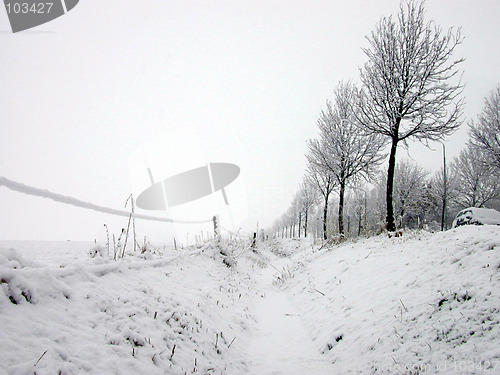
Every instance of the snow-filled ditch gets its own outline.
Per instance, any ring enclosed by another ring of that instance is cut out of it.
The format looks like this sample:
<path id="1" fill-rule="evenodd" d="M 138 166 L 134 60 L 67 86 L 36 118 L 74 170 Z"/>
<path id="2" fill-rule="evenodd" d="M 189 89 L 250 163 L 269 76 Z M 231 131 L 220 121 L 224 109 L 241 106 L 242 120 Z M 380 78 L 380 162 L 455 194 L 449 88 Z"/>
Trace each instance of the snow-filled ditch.
<path id="1" fill-rule="evenodd" d="M 496 374 L 500 373 L 500 226 L 465 226 L 441 233 L 405 232 L 402 237 L 390 238 L 385 235 L 366 239 L 348 240 L 338 245 L 323 245 L 308 239 L 276 239 L 259 243 L 255 250 L 246 243 L 230 240 L 177 251 L 163 249 L 128 255 L 118 261 L 108 260 L 107 251 L 88 243 L 0 243 L 0 374 L 225 374 L 229 375 L 304 374 Z"/>

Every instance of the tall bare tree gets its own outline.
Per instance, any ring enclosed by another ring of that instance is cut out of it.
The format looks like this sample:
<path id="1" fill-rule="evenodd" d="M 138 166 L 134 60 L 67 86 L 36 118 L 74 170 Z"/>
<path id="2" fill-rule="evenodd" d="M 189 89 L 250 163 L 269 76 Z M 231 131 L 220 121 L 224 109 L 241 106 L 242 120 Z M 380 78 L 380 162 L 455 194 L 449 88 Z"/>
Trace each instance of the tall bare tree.
<path id="1" fill-rule="evenodd" d="M 436 171 L 430 180 L 430 184 L 432 189 L 432 193 L 441 208 L 440 222 L 442 231 L 447 229 L 449 224 L 451 224 L 452 218 L 447 214 L 451 210 L 455 210 L 456 197 L 458 193 L 457 188 L 458 185 L 455 180 L 456 176 L 453 174 L 450 175 L 450 168 L 444 166 L 438 171 Z"/>
<path id="2" fill-rule="evenodd" d="M 312 185 L 317 189 L 318 193 L 322 196 L 324 205 L 323 208 L 323 235 L 324 241 L 328 239 L 327 229 L 328 209 L 329 198 L 332 192 L 336 186 L 336 181 L 334 177 L 329 170 L 320 165 L 311 161 L 312 156 L 310 154 L 306 155 L 308 161 L 307 174 L 307 178 Z"/>
<path id="3" fill-rule="evenodd" d="M 491 93 L 490 97 L 485 99 L 485 105 L 483 111 L 478 117 L 477 122 L 471 122 L 469 125 L 470 129 L 471 143 L 474 147 L 483 152 L 486 157 L 485 160 L 490 166 L 494 166 L 500 172 L 500 85 L 497 85 L 496 89 Z"/>
<path id="4" fill-rule="evenodd" d="M 461 124 L 460 120 L 464 102 L 461 96 L 463 86 L 460 82 L 458 66 L 464 59 L 451 60 L 456 47 L 463 41 L 459 29 L 455 31 L 451 29 L 445 32 L 432 21 L 426 22 L 424 18 L 425 13 L 423 3 L 411 0 L 401 3 L 400 11 L 396 20 L 391 17 L 385 17 L 380 20 L 375 30 L 367 37 L 370 47 L 363 50 L 369 59 L 361 70 L 361 80 L 363 84 L 357 112 L 358 117 L 368 134 L 372 133 L 383 134 L 390 145 L 386 195 L 387 215 L 386 221 L 388 231 L 395 231 L 393 207 L 393 188 L 397 146 L 401 144 L 405 146 L 410 139 L 417 140 L 426 144 L 430 141 L 439 140 L 455 131 Z"/>
<path id="5" fill-rule="evenodd" d="M 428 172 L 418 165 L 413 163 L 408 160 L 403 160 L 396 165 L 394 187 L 394 197 L 395 209 L 400 228 L 405 225 L 405 218 L 413 213 L 408 211 L 414 210 L 415 211 L 424 194 Z"/>
<path id="6" fill-rule="evenodd" d="M 367 179 L 372 176 L 385 156 L 379 153 L 384 143 L 384 139 L 378 133 L 367 134 L 362 133 L 354 115 L 355 105 L 358 95 L 358 91 L 353 84 L 341 82 L 334 91 L 334 102 L 327 101 L 326 110 L 321 112 L 318 124 L 320 131 L 320 138 L 316 140 L 310 140 L 308 144 L 310 153 L 310 162 L 329 170 L 334 177 L 339 188 L 339 206 L 338 217 L 339 233 L 344 235 L 344 205 L 346 188 L 354 177 L 363 177 Z"/>
<path id="7" fill-rule="evenodd" d="M 300 186 L 299 194 L 300 206 L 301 213 L 304 218 L 304 237 L 307 237 L 308 224 L 309 216 L 311 210 L 319 201 L 318 190 L 314 187 L 309 178 L 305 176 Z M 299 238 L 300 236 L 300 224 L 299 226 Z"/>

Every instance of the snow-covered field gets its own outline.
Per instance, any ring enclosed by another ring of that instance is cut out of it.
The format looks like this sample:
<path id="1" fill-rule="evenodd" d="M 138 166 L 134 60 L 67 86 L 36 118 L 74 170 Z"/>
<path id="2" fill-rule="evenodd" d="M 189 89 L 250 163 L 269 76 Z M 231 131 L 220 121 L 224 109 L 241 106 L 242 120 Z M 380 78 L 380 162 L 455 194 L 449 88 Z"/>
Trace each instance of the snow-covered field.
<path id="1" fill-rule="evenodd" d="M 312 244 L 309 240 L 272 240 L 259 244 L 256 254 L 247 248 L 248 243 L 224 242 L 218 247 L 212 244 L 180 251 L 166 250 L 128 256 L 118 261 L 87 255 L 92 243 L 55 242 L 0 242 L 0 374 L 256 374 L 333 374 L 356 373 L 421 374 L 495 374 L 500 373 L 500 226 L 469 226 L 441 233 L 409 232 L 398 238 L 380 236 L 330 247 Z"/>

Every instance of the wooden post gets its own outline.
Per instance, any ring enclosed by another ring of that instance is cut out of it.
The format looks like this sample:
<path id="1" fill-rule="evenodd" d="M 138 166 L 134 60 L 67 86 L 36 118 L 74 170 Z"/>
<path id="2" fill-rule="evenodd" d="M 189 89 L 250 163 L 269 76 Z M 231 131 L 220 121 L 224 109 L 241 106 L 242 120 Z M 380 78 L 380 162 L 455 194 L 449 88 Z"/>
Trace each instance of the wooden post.
<path id="1" fill-rule="evenodd" d="M 220 238 L 219 224 L 218 223 L 219 219 L 218 215 L 216 215 L 214 216 L 213 217 L 214 235 L 214 239 L 219 242 Z"/>
<path id="2" fill-rule="evenodd" d="M 173 239 L 174 245 L 174 249 L 177 250 L 177 246 L 175 236 Z"/>

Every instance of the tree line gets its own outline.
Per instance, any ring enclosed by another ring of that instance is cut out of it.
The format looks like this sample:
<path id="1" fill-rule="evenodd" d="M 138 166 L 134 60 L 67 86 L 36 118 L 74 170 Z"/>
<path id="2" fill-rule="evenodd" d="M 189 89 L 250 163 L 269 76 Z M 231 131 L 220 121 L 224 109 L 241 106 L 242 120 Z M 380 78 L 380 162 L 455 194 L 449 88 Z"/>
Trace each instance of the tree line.
<path id="1" fill-rule="evenodd" d="M 460 154 L 447 165 L 443 143 L 443 167 L 433 175 L 412 160 L 395 161 L 397 150 L 413 141 L 420 142 L 429 147 L 429 142 L 442 142 L 463 124 L 464 97 L 460 66 L 465 58 L 454 58 L 455 49 L 464 41 L 459 28 L 444 31 L 433 21 L 426 21 L 423 2 L 413 0 L 401 3 L 397 17 L 383 17 L 367 38 L 370 47 L 363 49 L 368 61 L 360 69 L 360 87 L 350 81 L 340 82 L 335 88 L 332 100 L 328 100 L 317 121 L 319 136 L 308 141 L 307 166 L 303 180 L 289 208 L 273 225 L 271 232 L 278 236 L 306 236 L 312 233 L 327 239 L 335 235 L 365 235 L 408 228 L 446 229 L 452 223 L 452 214 L 467 206 L 500 208 L 500 85 L 486 98 L 482 114 L 468 123 L 470 139 Z M 387 169 L 381 169 L 388 158 Z"/>

